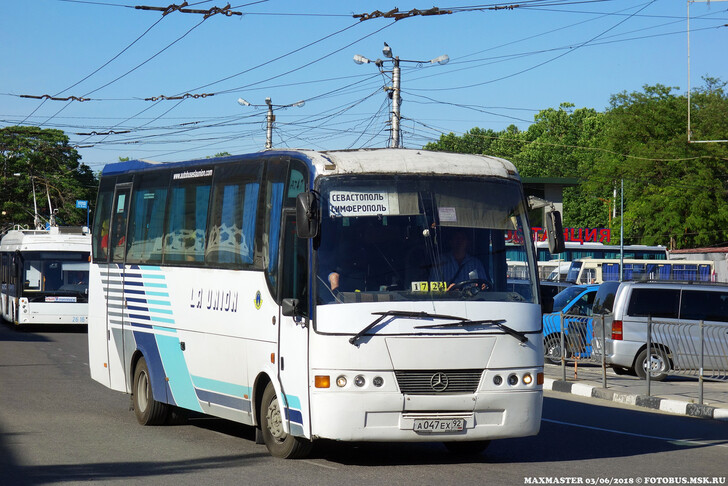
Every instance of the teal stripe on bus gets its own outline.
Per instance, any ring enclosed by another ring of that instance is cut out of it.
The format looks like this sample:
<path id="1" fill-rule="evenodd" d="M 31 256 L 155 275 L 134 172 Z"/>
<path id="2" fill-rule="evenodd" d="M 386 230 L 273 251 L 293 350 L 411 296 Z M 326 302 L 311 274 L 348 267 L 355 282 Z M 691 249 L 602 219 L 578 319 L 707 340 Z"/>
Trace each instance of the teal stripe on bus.
<path id="1" fill-rule="evenodd" d="M 155 334 L 158 349 L 165 373 L 169 380 L 168 384 L 172 393 L 175 403 L 181 407 L 197 411 L 202 412 L 202 409 L 197 398 L 189 371 L 182 352 L 180 348 L 180 340 L 176 337 Z"/>
<path id="2" fill-rule="evenodd" d="M 197 388 L 237 397 L 243 398 L 247 395 L 249 399 L 252 389 L 251 387 L 244 386 L 199 376 L 192 376 L 192 381 Z"/>

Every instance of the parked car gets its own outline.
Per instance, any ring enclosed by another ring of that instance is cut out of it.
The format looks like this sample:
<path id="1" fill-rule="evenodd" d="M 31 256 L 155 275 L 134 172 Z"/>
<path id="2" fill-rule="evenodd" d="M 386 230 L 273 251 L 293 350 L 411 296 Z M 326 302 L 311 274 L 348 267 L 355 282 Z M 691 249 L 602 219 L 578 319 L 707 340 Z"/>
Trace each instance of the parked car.
<path id="1" fill-rule="evenodd" d="M 542 316 L 544 340 L 545 359 L 550 362 L 556 364 L 560 363 L 561 357 L 561 313 L 565 314 L 564 327 L 566 356 L 579 355 L 585 357 L 590 354 L 591 340 L 590 324 L 588 319 L 592 312 L 592 306 L 600 285 L 573 285 L 565 289 L 554 297 L 553 306 L 553 311 Z"/>
<path id="2" fill-rule="evenodd" d="M 542 314 L 554 312 L 553 305 L 554 297 L 565 289 L 574 285 L 572 283 L 562 282 L 557 282 L 543 281 L 540 282 L 540 291 L 542 310 Z"/>
<path id="3" fill-rule="evenodd" d="M 706 365 L 714 369 L 728 370 L 728 356 L 717 350 L 726 349 L 728 342 L 728 286 L 708 283 L 650 282 L 622 282 L 618 287 L 614 296 L 613 313 L 604 321 L 609 332 L 605 341 L 606 361 L 618 374 L 632 373 L 644 379 L 649 368 L 651 380 L 664 380 L 672 369 L 695 369 L 700 347 L 699 321 L 702 321 L 712 329 L 718 329 L 717 333 L 710 333 L 711 342 L 707 342 Z M 650 316 L 653 322 L 651 353 L 647 352 L 647 329 Z M 600 342 L 594 342 L 594 348 L 601 349 Z"/>

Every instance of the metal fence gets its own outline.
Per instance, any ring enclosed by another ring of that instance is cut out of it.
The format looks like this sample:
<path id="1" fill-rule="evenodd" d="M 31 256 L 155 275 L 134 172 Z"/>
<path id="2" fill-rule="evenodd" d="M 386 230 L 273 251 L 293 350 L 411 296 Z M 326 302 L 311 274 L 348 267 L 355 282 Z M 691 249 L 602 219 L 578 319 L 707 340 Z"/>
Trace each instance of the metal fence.
<path id="1" fill-rule="evenodd" d="M 651 381 L 661 373 L 697 377 L 699 384 L 699 404 L 703 403 L 703 380 L 716 381 L 728 381 L 728 325 L 707 324 L 702 321 L 696 322 L 666 322 L 651 318 L 647 319 L 644 351 L 650 349 L 652 353 L 644 353 L 644 359 L 635 365 L 643 367 L 646 380 L 647 394 L 651 395 Z M 566 381 L 567 365 L 573 366 L 575 379 L 579 363 L 600 365 L 602 369 L 602 386 L 607 387 L 607 365 L 602 343 L 611 336 L 610 320 L 601 315 L 595 315 L 591 317 L 573 316 L 561 313 L 558 321 L 544 322 L 545 360 L 549 362 L 561 365 L 562 379 Z"/>

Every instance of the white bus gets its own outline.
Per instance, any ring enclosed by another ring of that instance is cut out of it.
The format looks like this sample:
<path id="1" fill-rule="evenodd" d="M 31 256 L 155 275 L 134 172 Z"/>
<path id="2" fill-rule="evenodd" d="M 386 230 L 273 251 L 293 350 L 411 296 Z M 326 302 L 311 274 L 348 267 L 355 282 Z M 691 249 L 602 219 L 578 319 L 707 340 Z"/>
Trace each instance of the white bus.
<path id="1" fill-rule="evenodd" d="M 141 424 L 163 424 L 175 406 L 256 426 L 256 436 L 277 457 L 304 457 L 315 438 L 351 441 L 441 441 L 454 451 L 481 451 L 493 439 L 537 434 L 542 408 L 543 344 L 535 262 L 520 179 L 512 163 L 493 157 L 387 149 L 337 152 L 280 151 L 167 164 L 137 161 L 108 164 L 102 173 L 95 217 L 88 334 L 91 376 L 108 387 L 131 394 L 136 416 Z M 517 283 L 507 281 L 506 233 L 520 232 L 529 269 Z M 448 270 L 448 242 L 465 238 L 469 253 L 459 268 Z"/>
<path id="2" fill-rule="evenodd" d="M 0 241 L 0 307 L 4 319 L 17 325 L 30 324 L 86 324 L 88 316 L 88 298 L 89 264 L 91 248 L 91 236 L 83 228 L 51 226 L 48 230 L 32 230 L 17 228 L 6 233 Z"/>

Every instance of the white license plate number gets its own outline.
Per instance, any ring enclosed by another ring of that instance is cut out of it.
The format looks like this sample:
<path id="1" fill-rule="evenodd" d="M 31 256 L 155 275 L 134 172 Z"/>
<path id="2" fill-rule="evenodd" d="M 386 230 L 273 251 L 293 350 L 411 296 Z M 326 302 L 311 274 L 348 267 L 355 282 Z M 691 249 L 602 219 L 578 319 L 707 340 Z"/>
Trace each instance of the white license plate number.
<path id="1" fill-rule="evenodd" d="M 464 419 L 457 418 L 455 419 L 414 419 L 413 431 L 417 432 L 451 432 L 462 431 L 464 428 Z"/>

